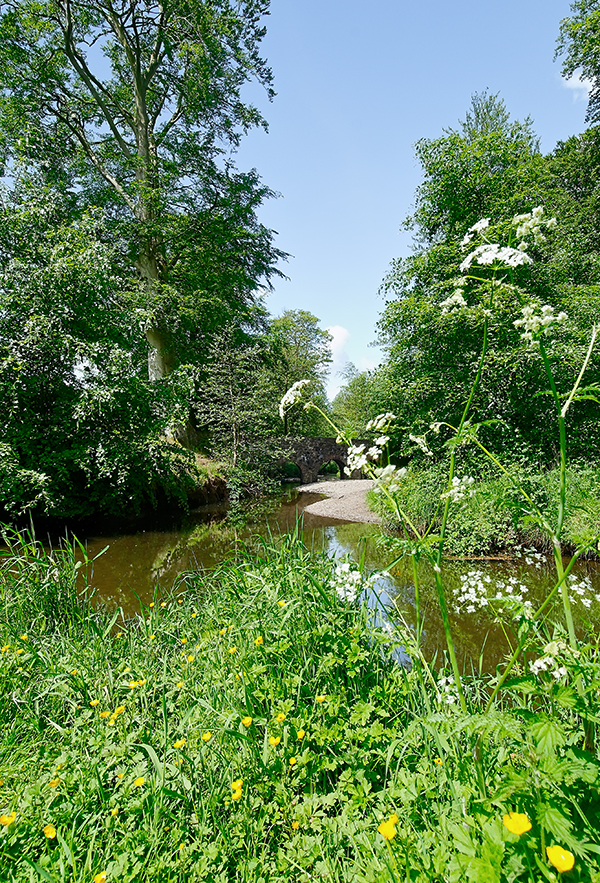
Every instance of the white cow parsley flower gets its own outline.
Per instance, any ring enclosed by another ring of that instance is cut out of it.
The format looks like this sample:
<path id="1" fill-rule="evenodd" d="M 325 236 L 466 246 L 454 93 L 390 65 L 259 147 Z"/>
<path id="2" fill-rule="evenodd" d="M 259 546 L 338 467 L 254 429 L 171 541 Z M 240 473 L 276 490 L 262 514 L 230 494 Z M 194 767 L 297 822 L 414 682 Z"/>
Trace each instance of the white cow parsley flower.
<path id="1" fill-rule="evenodd" d="M 289 388 L 282 398 L 279 405 L 279 414 L 282 420 L 284 419 L 285 411 L 295 403 L 300 397 L 302 388 L 311 382 L 307 379 L 302 379 L 302 380 L 295 382 L 290 389 Z"/>

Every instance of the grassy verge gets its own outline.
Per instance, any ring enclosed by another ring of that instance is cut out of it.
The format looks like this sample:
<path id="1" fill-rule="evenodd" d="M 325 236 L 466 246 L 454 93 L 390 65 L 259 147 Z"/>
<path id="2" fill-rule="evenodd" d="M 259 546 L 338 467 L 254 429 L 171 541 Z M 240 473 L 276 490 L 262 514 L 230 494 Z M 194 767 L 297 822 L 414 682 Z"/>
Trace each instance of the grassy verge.
<path id="1" fill-rule="evenodd" d="M 548 536 L 524 517 L 522 499 L 508 477 L 484 475 L 475 481 L 472 495 L 453 511 L 452 520 L 448 522 L 446 552 L 453 555 L 478 555 L 498 552 L 520 545 L 534 546 L 541 551 L 550 552 L 552 547 Z M 566 471 L 570 493 L 563 535 L 565 549 L 573 549 L 600 525 L 600 468 L 575 464 Z M 441 521 L 440 496 L 447 483 L 447 464 L 412 465 L 395 495 L 401 507 L 411 518 L 416 526 L 424 532 L 433 519 L 438 528 Z M 558 469 L 541 472 L 516 467 L 512 472 L 514 480 L 520 482 L 541 510 L 553 517 L 558 508 L 560 475 Z M 392 527 L 396 527 L 397 514 L 385 496 L 370 493 L 369 503 Z"/>
<path id="2" fill-rule="evenodd" d="M 558 636 L 552 664 L 534 674 L 522 669 L 486 711 L 495 678 L 464 680 L 469 712 L 460 712 L 447 670 L 433 671 L 416 651 L 410 672 L 393 662 L 394 647 L 411 636 L 374 626 L 367 608 L 347 600 L 362 583 L 355 571 L 336 571 L 336 562 L 313 556 L 292 536 L 276 547 L 264 545 L 257 556 L 231 561 L 212 574 L 184 573 L 178 587 L 126 623 L 93 608 L 77 591 L 76 570 L 70 550 L 48 559 L 34 542 L 17 545 L 0 570 L 0 879 L 8 881 L 255 881 L 517 881 L 557 880 L 557 873 L 546 852 L 548 845 L 571 851 L 576 860 L 565 880 L 600 881 L 598 846 L 600 765 L 595 751 L 584 751 L 584 725 L 595 718 L 600 670 L 597 648 L 590 643 L 574 658 Z M 526 814 L 531 828 L 517 835 L 510 813 Z M 585 684 L 583 694 L 574 690 L 576 679 Z"/>

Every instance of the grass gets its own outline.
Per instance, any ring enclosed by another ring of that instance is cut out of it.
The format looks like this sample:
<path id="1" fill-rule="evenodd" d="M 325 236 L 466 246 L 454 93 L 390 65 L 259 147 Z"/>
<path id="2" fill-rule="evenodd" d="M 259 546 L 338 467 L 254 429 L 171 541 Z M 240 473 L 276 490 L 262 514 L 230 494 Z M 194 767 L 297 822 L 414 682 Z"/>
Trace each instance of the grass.
<path id="1" fill-rule="evenodd" d="M 563 652 L 568 674 L 557 681 L 549 670 L 536 677 L 521 669 L 485 711 L 496 677 L 464 679 L 468 713 L 458 710 L 446 667 L 435 672 L 415 647 L 410 671 L 395 664 L 393 650 L 411 635 L 375 627 L 367 607 L 341 600 L 335 561 L 310 555 L 294 535 L 228 562 L 212 574 L 183 573 L 177 586 L 125 623 L 117 613 L 94 609 L 81 587 L 72 549 L 46 556 L 33 539 L 12 535 L 12 547 L 0 566 L 0 878 L 4 881 L 128 881 L 359 881 L 535 881 L 559 879 L 545 848 L 557 844 L 574 854 L 575 866 L 563 879 L 600 881 L 598 854 L 600 768 L 596 751 L 584 750 L 584 728 L 596 716 L 600 663 L 596 644 L 583 644 L 578 658 Z M 510 812 L 526 813 L 533 827 L 521 836 L 510 832 L 501 819 Z M 582 695 L 573 689 L 576 679 L 585 684 Z"/>

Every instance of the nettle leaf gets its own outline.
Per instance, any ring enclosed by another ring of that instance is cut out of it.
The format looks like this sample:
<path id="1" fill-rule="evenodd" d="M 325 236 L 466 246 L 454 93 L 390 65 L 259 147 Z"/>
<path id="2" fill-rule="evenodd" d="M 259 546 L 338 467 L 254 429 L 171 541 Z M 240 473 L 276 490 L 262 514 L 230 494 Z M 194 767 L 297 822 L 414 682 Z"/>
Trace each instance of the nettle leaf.
<path id="1" fill-rule="evenodd" d="M 557 842 L 569 845 L 573 845 L 572 829 L 572 821 L 566 816 L 554 805 L 540 804 L 537 809 L 537 820 L 541 827 L 553 835 Z"/>
<path id="2" fill-rule="evenodd" d="M 554 754 L 557 747 L 564 745 L 566 738 L 564 730 L 557 722 L 549 719 L 544 719 L 529 725 L 528 729 L 536 743 L 537 752 L 542 755 Z"/>

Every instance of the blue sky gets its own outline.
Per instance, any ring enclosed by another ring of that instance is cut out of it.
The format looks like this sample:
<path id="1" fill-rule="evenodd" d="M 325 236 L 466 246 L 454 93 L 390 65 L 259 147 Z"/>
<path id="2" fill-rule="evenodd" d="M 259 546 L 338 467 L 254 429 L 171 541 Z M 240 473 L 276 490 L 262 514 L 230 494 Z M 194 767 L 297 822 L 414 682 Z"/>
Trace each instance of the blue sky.
<path id="1" fill-rule="evenodd" d="M 262 51 L 273 69 L 277 96 L 271 105 L 256 87 L 246 93 L 261 107 L 269 123 L 269 133 L 253 132 L 243 142 L 236 161 L 241 168 L 256 167 L 266 183 L 282 196 L 261 208 L 261 221 L 278 231 L 277 246 L 294 255 L 283 268 L 291 281 L 279 281 L 267 304 L 274 315 L 286 309 L 307 309 L 320 318 L 322 326 L 333 329 L 335 362 L 330 381 L 330 395 L 341 384 L 337 371 L 348 359 L 362 369 L 376 365 L 381 353 L 368 345 L 375 339 L 375 323 L 384 303 L 377 290 L 392 258 L 410 253 L 411 237 L 398 228 L 411 209 L 420 174 L 412 146 L 421 137 L 437 137 L 464 117 L 473 92 L 498 91 L 515 119 L 531 115 L 544 152 L 585 128 L 586 91 L 567 83 L 560 77 L 560 61 L 552 61 L 561 19 L 569 15 L 570 0 L 506 0 L 502 3 L 468 0 L 433 0 L 420 4 L 395 0 L 273 0 Z"/>

